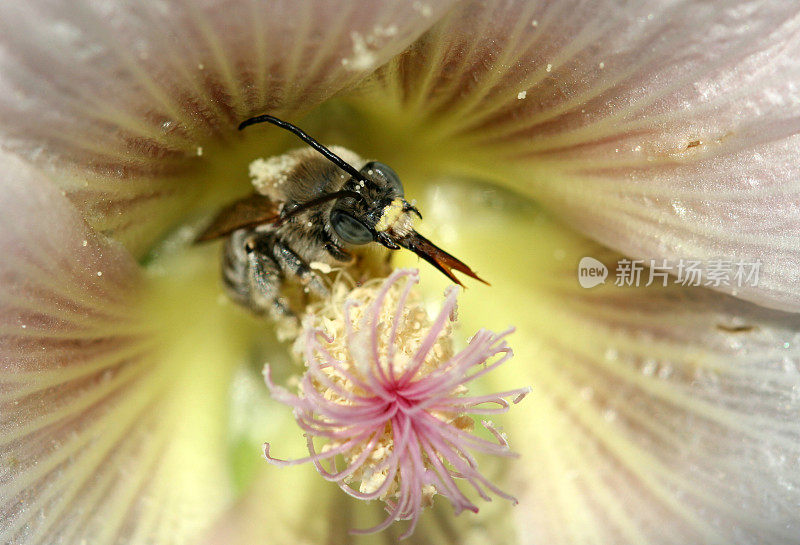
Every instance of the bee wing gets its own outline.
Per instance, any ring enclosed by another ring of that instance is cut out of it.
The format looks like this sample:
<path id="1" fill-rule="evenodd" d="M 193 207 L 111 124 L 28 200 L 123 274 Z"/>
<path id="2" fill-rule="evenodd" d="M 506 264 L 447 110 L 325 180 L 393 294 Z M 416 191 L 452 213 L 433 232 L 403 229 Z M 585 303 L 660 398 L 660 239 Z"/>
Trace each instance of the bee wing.
<path id="1" fill-rule="evenodd" d="M 412 251 L 439 270 L 458 285 L 463 286 L 461 282 L 456 278 L 452 271 L 455 270 L 460 272 L 485 284 L 490 285 L 486 281 L 481 278 L 465 264 L 450 254 L 439 248 L 430 241 L 415 231 L 412 231 L 410 234 L 394 242 Z"/>
<path id="2" fill-rule="evenodd" d="M 202 242 L 222 237 L 229 234 L 238 229 L 255 226 L 276 221 L 279 217 L 279 205 L 267 197 L 258 193 L 254 193 L 234 202 L 222 209 L 208 227 L 196 238 L 195 242 Z"/>

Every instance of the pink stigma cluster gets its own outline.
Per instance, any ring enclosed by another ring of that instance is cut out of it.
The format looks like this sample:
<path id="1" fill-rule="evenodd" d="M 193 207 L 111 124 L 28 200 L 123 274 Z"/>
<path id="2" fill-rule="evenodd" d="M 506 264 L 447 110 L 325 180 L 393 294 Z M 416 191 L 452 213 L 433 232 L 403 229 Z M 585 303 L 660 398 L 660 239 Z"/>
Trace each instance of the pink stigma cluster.
<path id="1" fill-rule="evenodd" d="M 515 457 L 502 434 L 487 421 L 482 422 L 494 441 L 474 436 L 472 415 L 502 414 L 526 395 L 529 387 L 485 395 L 468 396 L 466 385 L 506 362 L 513 355 L 504 338 L 514 329 L 497 334 L 483 329 L 477 332 L 462 351 L 455 353 L 452 347 L 452 322 L 455 318 L 457 290 L 449 287 L 441 310 L 432 322 L 410 289 L 418 282 L 417 270 L 398 270 L 377 288 L 361 287 L 348 293 L 346 302 L 338 307 L 338 315 L 308 318 L 299 341 L 307 368 L 295 395 L 273 383 L 265 366 L 266 382 L 274 398 L 292 407 L 297 421 L 306 434 L 309 457 L 283 461 L 270 456 L 269 443 L 265 444 L 265 458 L 276 466 L 313 462 L 323 478 L 337 483 L 346 492 L 359 500 L 384 500 L 388 515 L 379 525 L 352 533 L 369 533 L 382 530 L 398 519 L 411 521 L 402 538 L 411 536 L 423 508 L 431 504 L 434 494 L 447 496 L 457 514 L 464 510 L 479 511 L 461 488 L 465 484 L 489 502 L 489 492 L 516 503 L 515 499 L 498 488 L 479 472 L 475 453 Z"/>

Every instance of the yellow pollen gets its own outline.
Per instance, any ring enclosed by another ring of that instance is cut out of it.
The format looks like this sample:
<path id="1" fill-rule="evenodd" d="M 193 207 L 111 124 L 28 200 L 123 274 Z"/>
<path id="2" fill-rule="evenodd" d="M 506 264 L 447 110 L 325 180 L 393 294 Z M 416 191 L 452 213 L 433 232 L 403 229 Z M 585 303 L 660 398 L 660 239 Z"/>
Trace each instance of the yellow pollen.
<path id="1" fill-rule="evenodd" d="M 400 217 L 403 213 L 403 209 L 404 205 L 402 199 L 398 198 L 395 198 L 390 205 L 386 207 L 380 219 L 375 226 L 376 231 L 381 232 L 385 231 L 394 225 L 394 224 Z"/>

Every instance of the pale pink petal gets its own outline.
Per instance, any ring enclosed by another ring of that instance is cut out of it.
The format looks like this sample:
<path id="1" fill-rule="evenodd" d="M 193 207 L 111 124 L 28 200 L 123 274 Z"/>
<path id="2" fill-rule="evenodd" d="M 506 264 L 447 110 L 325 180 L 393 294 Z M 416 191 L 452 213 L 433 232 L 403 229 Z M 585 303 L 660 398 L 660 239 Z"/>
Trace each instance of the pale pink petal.
<path id="1" fill-rule="evenodd" d="M 761 284 L 736 290 L 738 296 L 775 309 L 800 310 L 800 104 L 800 8 L 796 3 L 763 1 L 707 2 L 680 1 L 600 2 L 519 0 L 511 3 L 466 2 L 380 72 L 376 85 L 364 94 L 365 103 L 393 100 L 392 111 L 420 129 L 421 149 L 435 149 L 453 165 L 513 187 L 543 203 L 593 238 L 629 255 L 644 258 L 762 260 Z M 733 293 L 733 286 L 716 288 Z"/>
<path id="2" fill-rule="evenodd" d="M 800 427 L 797 416 L 800 406 L 800 321 L 797 316 L 764 309 L 715 292 L 679 287 L 668 289 L 610 287 L 585 293 L 574 282 L 574 270 L 567 270 L 563 278 L 564 289 L 573 289 L 572 298 L 563 293 L 541 301 L 542 310 L 521 324 L 537 337 L 537 360 L 529 376 L 538 380 L 536 406 L 530 413 L 541 425 L 525 426 L 514 420 L 508 430 L 511 435 L 525 434 L 529 454 L 518 518 L 524 543 L 705 543 L 709 544 L 750 543 L 782 544 L 793 542 L 800 532 L 798 513 L 800 477 Z M 574 255 L 566 262 L 575 265 Z"/>
<path id="3" fill-rule="evenodd" d="M 438 2 L 425 9 L 402 1 L 362 2 L 351 0 L 317 2 L 205 0 L 185 3 L 78 0 L 74 2 L 36 0 L 0 3 L 0 145 L 21 154 L 42 168 L 62 173 L 57 180 L 94 228 L 119 238 L 136 253 L 141 255 L 166 228 L 178 222 L 211 182 L 229 187 L 228 192 L 246 188 L 246 159 L 230 149 L 243 146 L 235 126 L 249 115 L 268 112 L 291 117 L 307 112 L 343 88 L 351 86 L 410 43 L 448 7 L 449 2 Z M 251 152 L 277 143 L 277 134 L 255 133 L 248 146 Z M 226 146 L 228 158 L 215 164 L 214 157 Z"/>
<path id="4" fill-rule="evenodd" d="M 3 152 L 0 161 L 0 361 L 0 543 L 24 544 L 183 543 L 203 527 L 228 498 L 228 477 L 224 469 L 223 422 L 217 422 L 226 393 L 225 365 L 176 360 L 170 344 L 156 334 L 158 319 L 149 312 L 140 271 L 124 247 L 96 234 L 45 175 Z M 197 345 L 197 339 L 189 342 L 208 354 L 208 346 Z M 190 309 L 196 326 L 200 314 Z"/>
<path id="5" fill-rule="evenodd" d="M 428 229 L 452 251 L 486 274 L 493 287 L 471 287 L 462 297 L 459 314 L 463 327 L 517 325 L 513 337 L 515 361 L 527 364 L 512 372 L 500 369 L 489 379 L 501 384 L 511 379 L 532 385 L 533 391 L 505 423 L 505 430 L 521 458 L 508 467 L 509 491 L 520 497 L 520 504 L 507 512 L 518 521 L 518 543 L 572 544 L 783 544 L 795 542 L 800 532 L 800 468 L 800 316 L 764 308 L 706 289 L 677 286 L 625 288 L 614 286 L 614 272 L 604 285 L 584 290 L 577 282 L 577 265 L 582 256 L 592 256 L 610 265 L 619 257 L 589 240 L 570 234 L 532 206 L 519 203 L 519 197 L 481 186 L 471 189 L 463 184 L 440 188 L 419 203 L 428 211 Z M 516 236 L 536 242 L 530 252 L 519 251 Z M 506 229 L 516 237 L 497 236 Z M 435 217 L 446 218 L 437 229 Z"/>

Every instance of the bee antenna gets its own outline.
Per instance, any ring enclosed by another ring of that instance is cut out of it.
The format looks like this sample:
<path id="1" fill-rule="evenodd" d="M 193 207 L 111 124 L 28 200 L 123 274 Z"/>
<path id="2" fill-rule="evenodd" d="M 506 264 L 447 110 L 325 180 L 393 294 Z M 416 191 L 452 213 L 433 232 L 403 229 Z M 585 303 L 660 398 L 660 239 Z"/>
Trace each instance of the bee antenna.
<path id="1" fill-rule="evenodd" d="M 360 172 L 329 149 L 321 144 L 298 127 L 288 122 L 279 119 L 273 116 L 265 115 L 256 116 L 248 119 L 239 124 L 238 129 L 240 131 L 251 125 L 266 122 L 270 123 L 293 133 L 306 143 L 315 149 L 332 162 L 355 178 L 361 181 L 367 181 Z"/>
<path id="2" fill-rule="evenodd" d="M 341 191 L 332 192 L 310 200 L 296 206 L 281 216 L 280 222 L 282 222 L 308 209 L 332 200 L 344 197 L 350 197 L 359 200 L 365 201 L 365 197 L 359 193 L 346 190 L 339 190 Z"/>

